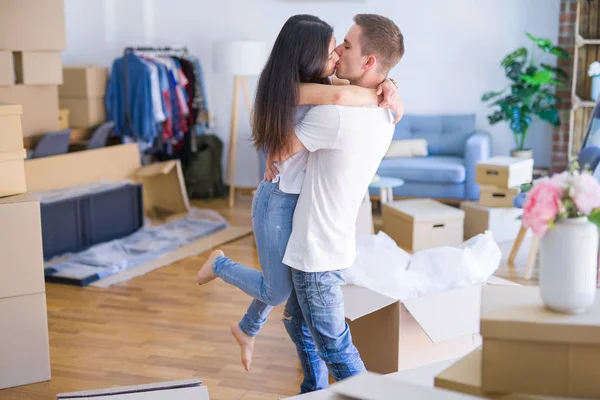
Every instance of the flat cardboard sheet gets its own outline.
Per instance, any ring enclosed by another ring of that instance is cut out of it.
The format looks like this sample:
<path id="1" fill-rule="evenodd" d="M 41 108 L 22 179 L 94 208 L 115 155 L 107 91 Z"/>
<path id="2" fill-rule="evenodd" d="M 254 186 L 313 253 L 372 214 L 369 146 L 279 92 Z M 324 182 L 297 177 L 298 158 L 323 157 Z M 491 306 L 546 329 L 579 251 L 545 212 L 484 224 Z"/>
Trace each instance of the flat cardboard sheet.
<path id="1" fill-rule="evenodd" d="M 476 397 L 461 394 L 412 384 L 380 375 L 375 373 L 367 372 L 339 382 L 331 385 L 328 389 L 303 395 L 295 396 L 287 399 L 292 400 L 322 400 L 345 399 L 368 400 L 438 400 L 459 400 L 476 399 Z"/>
<path id="2" fill-rule="evenodd" d="M 167 382 L 143 385 L 120 387 L 88 391 L 65 393 L 57 394 L 56 400 L 78 399 L 95 400 L 115 399 L 132 400 L 209 400 L 208 390 L 207 387 L 201 385 L 201 381 L 197 379 L 189 379 L 191 380 Z"/>

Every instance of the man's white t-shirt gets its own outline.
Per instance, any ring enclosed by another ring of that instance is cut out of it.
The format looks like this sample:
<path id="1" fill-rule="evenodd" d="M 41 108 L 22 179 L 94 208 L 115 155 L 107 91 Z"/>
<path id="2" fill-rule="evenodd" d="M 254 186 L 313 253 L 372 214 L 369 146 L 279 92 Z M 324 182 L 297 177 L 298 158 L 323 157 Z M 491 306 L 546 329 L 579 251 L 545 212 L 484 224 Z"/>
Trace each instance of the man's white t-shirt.
<path id="1" fill-rule="evenodd" d="M 306 272 L 318 272 L 343 269 L 351 266 L 355 259 L 355 226 L 359 208 L 370 183 L 390 145 L 394 133 L 393 117 L 387 109 L 376 107 L 351 107 L 326 105 L 312 107 L 295 129 L 296 135 L 309 152 L 305 178 L 294 214 L 292 231 L 283 261 L 288 266 Z"/>

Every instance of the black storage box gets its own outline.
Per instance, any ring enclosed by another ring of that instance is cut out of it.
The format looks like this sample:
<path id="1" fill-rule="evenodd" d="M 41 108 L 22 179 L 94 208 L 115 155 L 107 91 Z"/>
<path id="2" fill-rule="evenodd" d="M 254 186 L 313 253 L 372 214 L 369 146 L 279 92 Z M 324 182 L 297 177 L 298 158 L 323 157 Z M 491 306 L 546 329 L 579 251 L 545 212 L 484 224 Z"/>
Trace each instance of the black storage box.
<path id="1" fill-rule="evenodd" d="M 65 199 L 41 204 L 41 214 L 43 249 L 44 259 L 47 260 L 53 257 L 67 253 L 79 252 L 95 244 L 121 238 L 133 233 L 143 226 L 144 217 L 143 213 L 142 184 L 129 183 L 118 187 L 75 196 Z"/>

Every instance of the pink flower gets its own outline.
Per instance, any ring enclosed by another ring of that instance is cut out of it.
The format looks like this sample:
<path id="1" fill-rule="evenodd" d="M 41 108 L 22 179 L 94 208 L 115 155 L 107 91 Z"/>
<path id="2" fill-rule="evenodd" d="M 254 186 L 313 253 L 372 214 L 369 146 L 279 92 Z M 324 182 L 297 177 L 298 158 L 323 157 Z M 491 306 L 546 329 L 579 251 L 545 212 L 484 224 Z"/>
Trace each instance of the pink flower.
<path id="1" fill-rule="evenodd" d="M 591 175 L 587 173 L 583 173 L 573 178 L 571 186 L 570 194 L 579 212 L 588 215 L 595 209 L 600 208 L 600 183 Z"/>
<path id="2" fill-rule="evenodd" d="M 550 222 L 556 218 L 561 207 L 562 201 L 563 190 L 550 180 L 544 180 L 535 184 L 528 194 L 527 199 L 524 205 L 524 211 L 522 217 L 523 225 L 532 229 L 533 233 L 538 236 L 542 236 L 547 231 Z"/>

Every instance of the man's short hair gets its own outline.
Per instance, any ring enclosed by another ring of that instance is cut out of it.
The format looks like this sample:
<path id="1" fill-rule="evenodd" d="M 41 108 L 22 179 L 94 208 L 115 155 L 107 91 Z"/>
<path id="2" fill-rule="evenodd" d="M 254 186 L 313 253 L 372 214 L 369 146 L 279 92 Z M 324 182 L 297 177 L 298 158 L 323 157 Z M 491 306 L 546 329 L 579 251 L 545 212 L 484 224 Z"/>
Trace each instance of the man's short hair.
<path id="1" fill-rule="evenodd" d="M 400 61 L 404 54 L 404 42 L 402 33 L 396 24 L 390 19 L 380 15 L 372 14 L 359 14 L 354 17 L 354 22 L 362 28 L 361 43 L 362 55 L 368 55 L 373 54 L 377 55 L 381 70 L 386 74 Z"/>

